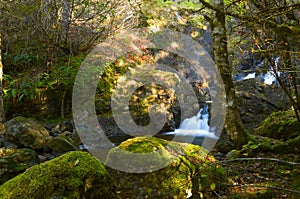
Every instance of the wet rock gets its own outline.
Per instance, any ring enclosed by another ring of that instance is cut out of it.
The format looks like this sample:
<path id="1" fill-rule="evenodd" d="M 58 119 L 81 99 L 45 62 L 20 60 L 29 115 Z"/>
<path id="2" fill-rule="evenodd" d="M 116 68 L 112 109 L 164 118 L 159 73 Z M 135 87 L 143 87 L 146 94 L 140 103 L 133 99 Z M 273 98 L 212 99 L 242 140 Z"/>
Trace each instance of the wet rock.
<path id="1" fill-rule="evenodd" d="M 210 187 L 213 183 L 216 191 L 221 188 L 222 184 L 217 182 L 226 182 L 226 173 L 224 169 L 216 164 L 213 166 L 209 164 L 215 161 L 213 156 L 207 154 L 206 150 L 198 146 L 184 143 L 170 142 L 158 138 L 148 137 L 137 137 L 123 142 L 117 147 L 112 149 L 109 153 L 106 163 L 109 164 L 114 165 L 115 163 L 133 173 L 124 172 L 112 169 L 109 172 L 113 180 L 112 184 L 117 187 L 117 191 L 122 198 L 171 198 L 186 198 L 187 194 L 186 191 L 192 187 L 191 193 L 196 194 L 202 193 L 205 198 L 211 198 L 213 193 Z M 119 160 L 121 161 L 119 149 L 126 152 L 141 153 L 153 153 L 153 156 L 148 158 L 134 158 L 130 159 L 130 164 L 126 165 L 126 163 L 116 162 Z M 146 173 L 139 173 L 144 166 L 142 165 L 147 165 L 150 170 Z M 159 164 L 163 167 L 159 170 L 155 170 L 151 171 L 151 167 L 156 168 Z"/>
<path id="2" fill-rule="evenodd" d="M 66 131 L 73 132 L 73 123 L 69 121 L 63 121 L 61 125 L 60 126 L 60 131 L 62 132 Z"/>
<path id="3" fill-rule="evenodd" d="M 46 146 L 46 147 L 50 149 L 52 154 L 56 156 L 60 155 L 69 151 L 78 150 L 79 148 L 73 140 L 67 136 L 63 135 L 60 135 L 58 136 L 48 140 Z"/>
<path id="4" fill-rule="evenodd" d="M 290 107 L 290 103 L 287 96 L 284 93 L 281 88 L 275 85 L 267 85 L 257 81 L 255 78 L 246 80 L 235 82 L 236 95 L 237 97 L 241 115 L 241 118 L 246 129 L 253 132 L 256 127 L 270 114 L 275 111 L 286 110 Z"/>
<path id="5" fill-rule="evenodd" d="M 24 171 L 28 168 L 40 162 L 39 156 L 33 150 L 29 149 L 9 149 L 1 148 L 0 151 L 0 185 L 17 175 Z"/>
<path id="6" fill-rule="evenodd" d="M 1 139 L 0 137 L 0 143 L 2 148 L 17 149 L 18 147 L 18 145 L 7 140 L 7 139 L 4 135 Z"/>
<path id="7" fill-rule="evenodd" d="M 43 126 L 49 131 L 50 131 L 54 128 L 55 128 L 56 125 L 54 124 L 44 124 Z"/>
<path id="8" fill-rule="evenodd" d="M 60 129 L 60 125 L 58 124 L 56 124 L 49 132 L 50 135 L 54 137 L 58 136 L 61 132 Z"/>
<path id="9" fill-rule="evenodd" d="M 78 145 L 82 144 L 82 142 L 80 138 L 80 137 L 76 131 L 73 133 L 72 134 L 70 137 L 76 144 L 76 146 L 80 146 Z"/>
<path id="10" fill-rule="evenodd" d="M 114 136 L 123 135 L 124 133 L 118 126 L 115 121 L 113 117 L 114 116 L 108 115 L 98 115 L 97 118 L 101 127 L 105 133 L 106 136 Z"/>
<path id="11" fill-rule="evenodd" d="M 108 175 L 104 167 L 98 159 L 85 152 L 69 152 L 59 157 L 32 167 L 21 174 L 3 184 L 0 188 L 0 198 L 79 198 L 87 198 L 91 199 L 102 198 L 115 198 L 108 179 Z"/>
<path id="12" fill-rule="evenodd" d="M 25 118 L 20 116 L 15 118 L 14 118 L 5 123 L 6 131 L 5 138 L 6 136 L 7 140 L 19 146 L 23 146 L 27 148 L 36 149 L 42 149 L 44 145 L 45 141 L 46 138 L 50 136 L 47 130 L 37 121 L 31 118 Z"/>

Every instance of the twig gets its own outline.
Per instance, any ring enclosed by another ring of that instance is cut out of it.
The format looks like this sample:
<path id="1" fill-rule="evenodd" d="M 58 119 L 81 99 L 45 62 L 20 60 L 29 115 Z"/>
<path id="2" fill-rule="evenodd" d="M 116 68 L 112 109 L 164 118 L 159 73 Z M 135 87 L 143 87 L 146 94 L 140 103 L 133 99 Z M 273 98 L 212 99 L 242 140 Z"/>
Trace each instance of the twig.
<path id="1" fill-rule="evenodd" d="M 257 186 L 252 184 L 248 184 L 240 185 L 242 184 L 239 184 L 235 185 L 228 185 L 232 187 L 236 186 L 243 187 L 252 187 L 264 189 L 274 189 L 283 191 L 295 193 L 300 194 L 300 191 L 288 189 L 279 187 L 271 186 Z"/>
<path id="2" fill-rule="evenodd" d="M 286 164 L 295 165 L 300 165 L 300 163 L 293 162 L 282 160 L 281 160 L 274 158 L 234 158 L 236 159 L 225 160 L 219 161 L 215 163 L 224 163 L 238 161 L 244 161 L 259 160 L 264 160 L 273 161 Z"/>

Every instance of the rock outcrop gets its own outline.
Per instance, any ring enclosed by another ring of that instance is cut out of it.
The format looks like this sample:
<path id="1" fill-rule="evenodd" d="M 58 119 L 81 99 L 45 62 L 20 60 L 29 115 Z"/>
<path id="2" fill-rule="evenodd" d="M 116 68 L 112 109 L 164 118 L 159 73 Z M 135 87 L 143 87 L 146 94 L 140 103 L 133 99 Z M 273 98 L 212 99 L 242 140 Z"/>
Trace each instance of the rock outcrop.
<path id="1" fill-rule="evenodd" d="M 240 108 L 241 118 L 246 129 L 253 132 L 256 127 L 270 114 L 275 111 L 286 110 L 290 107 L 290 103 L 287 97 L 279 86 L 275 85 L 267 85 L 262 83 L 255 79 L 248 79 L 241 81 L 235 82 L 236 95 L 237 95 L 239 107 Z"/>

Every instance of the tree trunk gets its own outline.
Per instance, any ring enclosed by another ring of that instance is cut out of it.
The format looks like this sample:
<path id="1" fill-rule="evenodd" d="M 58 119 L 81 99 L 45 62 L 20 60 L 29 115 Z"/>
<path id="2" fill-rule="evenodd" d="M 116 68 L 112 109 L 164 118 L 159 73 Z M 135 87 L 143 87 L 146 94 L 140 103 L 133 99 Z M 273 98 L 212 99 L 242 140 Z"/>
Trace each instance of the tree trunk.
<path id="1" fill-rule="evenodd" d="M 61 31 L 63 42 L 67 43 L 67 39 L 69 28 L 71 16 L 71 1 L 69 0 L 64 0 L 60 3 L 62 3 L 62 12 Z"/>
<path id="2" fill-rule="evenodd" d="M 226 96 L 226 107 L 225 130 L 229 137 L 233 142 L 236 148 L 240 148 L 242 145 L 247 143 L 248 135 L 245 130 L 240 117 L 240 114 L 235 94 L 234 86 L 232 78 L 232 68 L 229 62 L 227 44 L 226 23 L 225 18 L 226 16 L 224 12 L 215 12 L 214 18 L 212 20 L 213 46 L 214 55 L 214 59 L 215 63 L 218 68 L 223 80 L 225 86 Z M 223 0 L 221 0 L 219 4 L 217 5 L 221 10 L 224 9 L 224 4 Z"/>
<path id="3" fill-rule="evenodd" d="M 3 71 L 2 54 L 2 35 L 0 32 L 0 124 L 3 124 L 5 120 L 4 104 L 3 99 Z"/>

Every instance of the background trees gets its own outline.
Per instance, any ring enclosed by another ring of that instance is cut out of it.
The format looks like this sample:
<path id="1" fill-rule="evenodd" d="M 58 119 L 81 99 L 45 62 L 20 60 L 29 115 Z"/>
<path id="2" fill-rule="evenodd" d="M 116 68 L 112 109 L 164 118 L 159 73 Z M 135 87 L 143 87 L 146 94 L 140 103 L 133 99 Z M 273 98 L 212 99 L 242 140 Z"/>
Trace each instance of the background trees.
<path id="1" fill-rule="evenodd" d="M 234 71 L 234 60 L 240 60 L 239 64 L 251 61 L 247 64 L 255 64 L 258 60 L 254 57 L 260 57 L 263 61 L 264 67 L 259 68 L 258 65 L 254 66 L 257 70 L 270 71 L 289 98 L 294 109 L 296 116 L 299 122 L 299 70 L 297 66 L 299 66 L 299 33 L 300 29 L 299 18 L 299 4 L 295 1 L 258 1 L 254 0 L 250 1 L 214 1 L 210 2 L 203 0 L 199 0 L 204 7 L 212 10 L 215 14 L 204 14 L 205 18 L 210 22 L 212 29 L 213 36 L 214 58 L 224 81 L 227 95 L 227 113 L 225 125 L 227 132 L 236 145 L 245 144 L 247 135 L 244 131 L 238 113 L 232 80 L 232 76 Z M 242 54 L 247 56 L 241 57 L 234 57 Z M 241 50 L 237 53 L 237 49 Z M 230 54 L 232 58 L 229 60 Z"/>
<path id="2" fill-rule="evenodd" d="M 72 87 L 77 70 L 88 52 L 94 45 L 120 30 L 140 26 L 155 26 L 161 28 L 169 28 L 189 34 L 204 45 L 214 58 L 225 83 L 227 98 L 227 109 L 226 130 L 237 146 L 241 145 L 246 142 L 247 135 L 242 125 L 235 97 L 235 90 L 232 78 L 240 65 L 244 65 L 254 72 L 265 72 L 270 71 L 277 79 L 278 83 L 283 89 L 289 98 L 297 116 L 299 120 L 299 17 L 299 3 L 295 0 L 284 0 L 260 1 L 256 0 L 244 1 L 219 0 L 213 1 L 202 0 L 194 1 L 171 1 L 155 0 L 151 1 L 133 0 L 116 0 L 112 1 L 104 0 L 97 1 L 79 0 L 35 0 L 25 1 L 17 0 L 8 2 L 0 1 L 1 15 L 2 55 L 4 66 L 4 97 L 7 102 L 6 109 L 11 118 L 16 107 L 20 110 L 42 112 L 49 115 L 59 112 L 61 117 L 65 117 L 65 113 L 70 106 L 70 98 Z M 48 108 L 57 106 L 61 107 L 59 111 Z M 199 34 L 205 38 L 200 40 Z"/>
<path id="3" fill-rule="evenodd" d="M 289 98 L 295 112 L 296 117 L 300 122 L 299 113 L 300 108 L 299 99 L 299 87 L 300 83 L 299 74 L 299 67 L 300 23 L 299 19 L 300 15 L 299 10 L 300 6 L 299 2 L 286 0 L 280 1 L 276 0 L 272 1 L 259 1 L 253 0 L 249 2 L 249 11 L 245 12 L 243 18 L 245 19 L 240 23 L 248 29 L 246 35 L 253 43 L 251 51 L 251 55 L 258 54 L 264 58 L 264 70 L 269 70 L 274 76 L 283 90 Z"/>
<path id="4" fill-rule="evenodd" d="M 25 113 L 29 110 L 32 112 L 43 112 L 43 114 L 49 113 L 49 117 L 53 114 L 60 112 L 62 117 L 64 116 L 65 109 L 70 109 L 70 97 L 72 88 L 77 70 L 81 63 L 92 46 L 97 42 L 103 40 L 110 35 L 124 28 L 130 28 L 138 25 L 139 17 L 139 0 L 128 1 L 122 0 L 114 1 L 102 0 L 98 1 L 80 0 L 66 0 L 62 1 L 56 0 L 34 0 L 26 1 L 16 0 L 18 1 L 1 2 L 1 25 L 3 62 L 5 66 L 5 73 L 4 78 L 5 82 L 4 89 L 5 97 L 8 102 L 6 106 L 11 117 L 15 108 Z M 61 111 L 55 110 L 50 110 L 58 104 L 61 104 Z"/>

